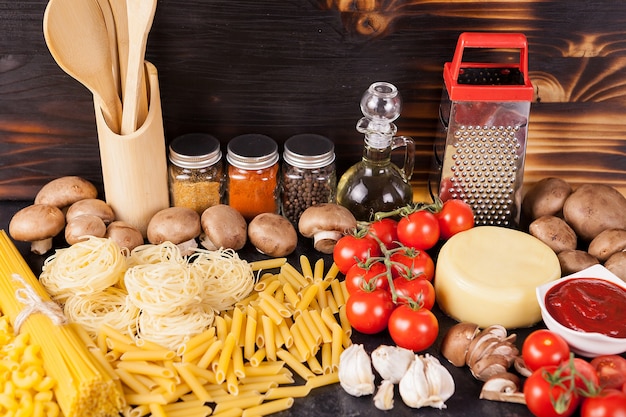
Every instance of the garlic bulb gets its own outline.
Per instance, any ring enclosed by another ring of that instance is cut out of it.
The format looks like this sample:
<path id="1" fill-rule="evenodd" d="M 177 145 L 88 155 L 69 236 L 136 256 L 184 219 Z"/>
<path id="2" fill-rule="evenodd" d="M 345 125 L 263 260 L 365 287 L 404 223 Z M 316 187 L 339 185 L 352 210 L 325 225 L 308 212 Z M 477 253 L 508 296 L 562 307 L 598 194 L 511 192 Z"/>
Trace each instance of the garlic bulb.
<path id="1" fill-rule="evenodd" d="M 389 410 L 393 408 L 394 404 L 394 383 L 388 380 L 383 380 L 374 398 L 374 404 L 378 409 L 383 410 Z"/>
<path id="2" fill-rule="evenodd" d="M 381 345 L 371 353 L 371 358 L 374 369 L 379 373 L 383 380 L 388 380 L 394 384 L 398 383 L 404 375 L 413 361 L 415 356 L 413 351 L 396 346 Z"/>
<path id="3" fill-rule="evenodd" d="M 427 354 L 424 356 L 416 355 L 414 360 L 399 384 L 399 391 L 402 398 L 406 405 L 415 408 L 420 408 L 426 406 L 442 409 L 445 408 L 445 401 L 453 395 L 455 389 L 453 377 L 443 365 L 433 356 Z"/>
<path id="4" fill-rule="evenodd" d="M 347 393 L 356 397 L 373 394 L 375 389 L 374 378 L 374 374 L 372 370 L 370 358 L 361 344 L 353 344 L 341 353 L 338 374 L 340 384 Z"/>

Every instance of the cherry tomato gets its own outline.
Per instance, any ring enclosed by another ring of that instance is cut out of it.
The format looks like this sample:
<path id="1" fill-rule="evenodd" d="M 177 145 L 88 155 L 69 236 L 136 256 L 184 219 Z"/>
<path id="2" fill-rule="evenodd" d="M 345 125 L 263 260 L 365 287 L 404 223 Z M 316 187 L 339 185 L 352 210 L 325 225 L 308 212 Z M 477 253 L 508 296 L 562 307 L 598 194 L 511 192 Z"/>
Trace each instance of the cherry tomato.
<path id="1" fill-rule="evenodd" d="M 440 238 L 446 240 L 458 233 L 473 228 L 474 226 L 474 214 L 471 206 L 462 200 L 458 199 L 451 199 L 444 202 L 441 210 L 436 215 L 439 223 L 440 231 Z"/>
<path id="2" fill-rule="evenodd" d="M 374 289 L 370 291 L 359 290 L 349 296 L 346 302 L 346 316 L 352 327 L 359 332 L 367 334 L 376 334 L 386 329 L 388 324 L 389 319 L 395 307 L 391 295 L 388 291 L 380 289 Z"/>
<path id="3" fill-rule="evenodd" d="M 440 236 L 439 224 L 437 219 L 433 213 L 425 210 L 420 210 L 403 217 L 399 220 L 397 229 L 398 233 L 398 238 L 403 245 L 420 250 L 428 250 L 437 244 Z"/>
<path id="4" fill-rule="evenodd" d="M 395 252 L 390 256 L 390 260 L 392 263 L 392 273 L 394 277 L 403 276 L 410 279 L 413 278 L 422 278 L 430 281 L 434 278 L 435 267 L 434 262 L 429 254 L 425 251 L 412 248 L 405 248 L 396 252 Z"/>
<path id="5" fill-rule="evenodd" d="M 389 319 L 388 329 L 391 337 L 398 346 L 418 352 L 425 350 L 431 346 L 437 338 L 439 331 L 439 325 L 436 317 L 431 311 L 423 308 L 419 308 L 415 309 L 408 305 L 404 304 L 398 306 L 392 313 Z"/>
<path id="6" fill-rule="evenodd" d="M 626 394 L 620 390 L 608 389 L 603 391 L 597 396 L 586 398 L 582 401 L 580 412 L 580 417 L 622 417 L 626 416 Z"/>
<path id="7" fill-rule="evenodd" d="M 338 268 L 341 273 L 346 274 L 349 269 L 359 261 L 363 261 L 367 259 L 371 256 L 379 256 L 381 252 L 379 245 L 373 240 L 368 238 L 351 235 L 345 235 L 337 241 L 333 251 L 333 259 Z"/>
<path id="8" fill-rule="evenodd" d="M 369 224 L 367 236 L 378 240 L 388 249 L 392 249 L 399 246 L 397 230 L 397 222 L 390 218 L 383 218 L 383 219 L 375 221 Z"/>
<path id="9" fill-rule="evenodd" d="M 602 355 L 592 359 L 590 363 L 595 368 L 599 378 L 600 387 L 607 389 L 613 388 L 616 389 L 626 389 L 626 359 L 618 355 Z"/>
<path id="10" fill-rule="evenodd" d="M 433 286 L 430 281 L 422 278 L 408 278 L 401 276 L 393 280 L 395 291 L 398 297 L 397 301 L 398 303 L 415 302 L 421 307 L 428 310 L 431 310 L 435 302 L 435 291 Z"/>
<path id="11" fill-rule="evenodd" d="M 545 366 L 554 365 L 558 365 L 569 359 L 570 353 L 570 348 L 566 341 L 559 335 L 547 329 L 539 329 L 530 333 L 523 343 L 522 348 L 522 358 L 529 369 L 533 371 Z"/>
<path id="12" fill-rule="evenodd" d="M 346 274 L 345 278 L 346 288 L 350 295 L 358 290 L 362 290 L 369 285 L 386 290 L 389 288 L 389 282 L 386 274 L 387 270 L 386 266 L 381 262 L 375 262 L 370 264 L 366 263 L 357 263 L 350 268 Z"/>
<path id="13" fill-rule="evenodd" d="M 579 393 L 591 394 L 596 393 L 600 386 L 598 374 L 591 363 L 581 358 L 575 357 L 577 358 L 570 359 L 573 360 L 573 365 L 576 371 L 575 382 L 576 387 L 579 391 Z M 569 360 L 560 365 L 568 367 L 571 366 Z"/>
<path id="14" fill-rule="evenodd" d="M 569 417 L 575 412 L 580 402 L 580 398 L 575 391 L 571 392 L 566 388 L 567 383 L 551 383 L 549 379 L 553 378 L 559 367 L 558 365 L 549 365 L 551 366 L 542 367 L 534 371 L 525 381 L 523 391 L 527 407 L 536 417 Z"/>

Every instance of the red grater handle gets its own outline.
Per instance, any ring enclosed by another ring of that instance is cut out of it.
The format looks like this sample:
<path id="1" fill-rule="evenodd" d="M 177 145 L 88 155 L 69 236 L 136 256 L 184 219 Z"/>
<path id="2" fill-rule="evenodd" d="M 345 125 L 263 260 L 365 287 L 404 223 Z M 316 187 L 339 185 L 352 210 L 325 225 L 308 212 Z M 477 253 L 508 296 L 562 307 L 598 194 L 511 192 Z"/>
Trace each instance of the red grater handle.
<path id="1" fill-rule="evenodd" d="M 444 66 L 444 78 L 450 91 L 452 87 L 456 87 L 462 95 L 465 95 L 465 88 L 456 84 L 461 70 L 464 51 L 467 48 L 511 49 L 519 49 L 519 62 L 512 65 L 508 63 L 506 65 L 518 68 L 523 75 L 524 79 L 524 84 L 521 90 L 516 92 L 516 88 L 512 88 L 514 99 L 528 99 L 532 98 L 532 85 L 529 79 L 528 72 L 528 43 L 525 35 L 520 33 L 496 33 L 474 32 L 464 32 L 459 37 L 452 61 Z M 507 87 L 503 87 L 502 90 L 507 90 Z"/>

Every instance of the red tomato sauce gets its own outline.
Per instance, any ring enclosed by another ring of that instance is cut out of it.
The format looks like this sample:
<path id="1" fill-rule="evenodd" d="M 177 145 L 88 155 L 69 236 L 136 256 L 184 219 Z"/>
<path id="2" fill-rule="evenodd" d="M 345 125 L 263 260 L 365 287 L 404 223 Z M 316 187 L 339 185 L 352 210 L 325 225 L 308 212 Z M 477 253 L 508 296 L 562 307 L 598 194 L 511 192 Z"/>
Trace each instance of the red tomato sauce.
<path id="1" fill-rule="evenodd" d="M 618 285 L 605 280 L 593 278 L 581 278 L 572 280 L 566 280 L 550 289 L 545 296 L 545 304 L 548 312 L 560 323 L 565 326 L 578 331 L 594 332 L 617 338 L 626 338 L 626 290 Z"/>

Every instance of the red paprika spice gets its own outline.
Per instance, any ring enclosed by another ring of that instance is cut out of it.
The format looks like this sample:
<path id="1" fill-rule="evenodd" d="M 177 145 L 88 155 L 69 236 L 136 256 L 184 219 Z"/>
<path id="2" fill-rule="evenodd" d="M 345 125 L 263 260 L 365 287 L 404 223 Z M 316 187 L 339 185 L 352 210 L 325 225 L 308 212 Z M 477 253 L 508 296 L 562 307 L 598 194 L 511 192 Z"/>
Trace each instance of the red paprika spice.
<path id="1" fill-rule="evenodd" d="M 278 147 L 275 141 L 268 136 L 257 134 L 245 134 L 232 139 L 227 146 L 228 176 L 227 192 L 228 204 L 240 212 L 248 222 L 257 215 L 266 212 L 278 213 L 279 208 L 278 201 L 279 179 L 278 173 L 279 169 L 278 162 L 279 158 Z"/>

